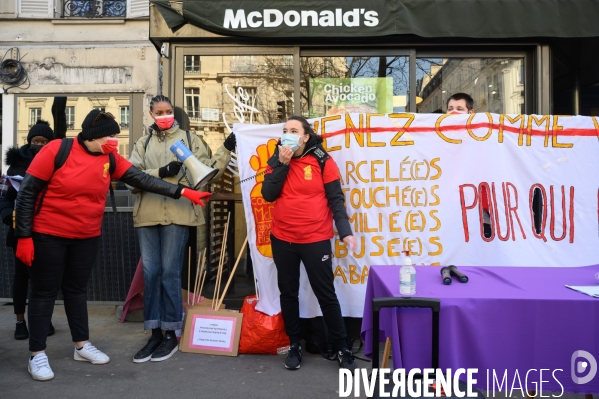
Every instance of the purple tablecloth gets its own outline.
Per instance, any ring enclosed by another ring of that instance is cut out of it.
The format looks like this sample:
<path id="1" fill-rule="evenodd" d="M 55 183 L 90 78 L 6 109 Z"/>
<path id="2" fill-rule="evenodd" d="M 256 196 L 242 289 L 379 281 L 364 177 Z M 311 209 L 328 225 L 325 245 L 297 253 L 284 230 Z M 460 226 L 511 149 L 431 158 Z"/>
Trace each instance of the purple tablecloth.
<path id="1" fill-rule="evenodd" d="M 571 357 L 576 350 L 585 350 L 599 360 L 599 300 L 564 287 L 564 285 L 597 285 L 594 274 L 599 271 L 599 265 L 575 268 L 491 267 L 458 267 L 471 281 L 462 285 L 455 278 L 450 286 L 443 285 L 439 267 L 417 267 L 416 297 L 440 298 L 440 352 L 439 363 L 441 368 L 479 368 L 477 388 L 487 389 L 487 370 L 489 370 L 489 390 L 491 386 L 494 369 L 500 382 L 506 369 L 509 389 L 518 375 L 524 388 L 526 373 L 533 368 L 528 377 L 528 389 L 540 389 L 532 384 L 540 382 L 540 369 L 550 369 L 542 374 L 542 391 L 558 392 L 563 391 L 573 393 L 599 393 L 599 373 L 587 384 L 575 384 L 571 376 Z M 382 343 L 386 337 L 392 338 L 393 367 L 405 369 L 431 367 L 431 311 L 427 309 L 405 308 L 401 309 L 385 309 L 381 311 L 379 336 Z M 372 355 L 372 298 L 399 297 L 399 266 L 372 266 L 368 279 L 362 327 L 362 338 L 365 342 L 365 355 Z M 586 371 L 578 376 L 588 375 L 590 364 Z"/>

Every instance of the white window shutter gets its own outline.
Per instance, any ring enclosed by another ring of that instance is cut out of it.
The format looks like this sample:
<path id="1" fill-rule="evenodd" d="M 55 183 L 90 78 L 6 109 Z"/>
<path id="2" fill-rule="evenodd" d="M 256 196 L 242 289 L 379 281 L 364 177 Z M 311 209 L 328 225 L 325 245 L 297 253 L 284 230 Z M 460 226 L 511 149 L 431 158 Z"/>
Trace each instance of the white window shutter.
<path id="1" fill-rule="evenodd" d="M 149 0 L 127 0 L 127 18 L 145 17 L 149 16 Z"/>
<path id="2" fill-rule="evenodd" d="M 54 0 L 19 0 L 18 17 L 27 18 L 54 18 L 53 7 Z"/>

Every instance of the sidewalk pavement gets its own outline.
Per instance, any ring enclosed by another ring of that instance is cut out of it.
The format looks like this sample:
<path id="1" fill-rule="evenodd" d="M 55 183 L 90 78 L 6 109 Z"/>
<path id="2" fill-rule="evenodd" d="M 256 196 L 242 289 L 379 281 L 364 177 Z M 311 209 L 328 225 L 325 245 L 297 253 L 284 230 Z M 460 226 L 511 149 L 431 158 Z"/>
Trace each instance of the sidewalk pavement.
<path id="1" fill-rule="evenodd" d="M 237 357 L 215 356 L 179 352 L 165 362 L 132 363 L 132 357 L 145 343 L 150 336 L 143 331 L 143 323 L 119 323 L 115 316 L 115 306 L 89 304 L 90 341 L 112 359 L 107 365 L 94 365 L 73 360 L 73 347 L 63 305 L 56 305 L 53 318 L 56 334 L 48 338 L 46 352 L 55 375 L 52 381 L 44 382 L 34 381 L 27 372 L 28 340 L 16 341 L 13 336 L 15 324 L 12 305 L 0 306 L 0 399 L 34 398 L 59 399 L 78 398 L 126 399 L 141 398 L 234 398 L 238 399 L 267 398 L 338 398 L 338 362 L 328 361 L 317 355 L 304 353 L 301 368 L 295 371 L 286 370 L 283 365 L 284 355 L 241 355 Z"/>
<path id="2" fill-rule="evenodd" d="M 294 399 L 304 398 L 317 399 L 338 398 L 338 362 L 328 361 L 317 355 L 304 353 L 300 370 L 290 371 L 284 368 L 284 356 L 270 355 L 241 355 L 237 357 L 215 356 L 179 352 L 165 362 L 134 364 L 131 358 L 145 343 L 150 336 L 143 331 L 143 322 L 119 323 L 115 316 L 115 306 L 88 304 L 89 308 L 90 341 L 111 358 L 110 363 L 101 366 L 73 360 L 73 347 L 63 305 L 56 305 L 53 318 L 56 334 L 48 338 L 46 352 L 55 375 L 52 381 L 44 382 L 34 381 L 27 372 L 28 340 L 16 341 L 13 336 L 15 324 L 12 305 L 0 305 L 0 399 L 34 398 L 57 399 L 84 398 L 88 399 L 183 398 L 211 398 L 234 399 L 273 398 Z M 585 395 L 565 394 L 559 399 L 585 399 Z M 358 367 L 370 369 L 370 363 L 356 360 Z M 495 392 L 495 398 L 506 398 L 505 394 Z M 544 393 L 544 397 L 550 397 L 550 393 Z M 523 397 L 514 394 L 514 399 Z"/>

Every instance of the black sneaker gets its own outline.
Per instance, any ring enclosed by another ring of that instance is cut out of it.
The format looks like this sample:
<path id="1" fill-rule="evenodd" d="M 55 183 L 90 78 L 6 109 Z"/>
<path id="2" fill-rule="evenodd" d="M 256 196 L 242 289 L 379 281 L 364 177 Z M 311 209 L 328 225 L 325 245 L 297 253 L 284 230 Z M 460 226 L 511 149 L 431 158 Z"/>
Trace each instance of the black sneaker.
<path id="1" fill-rule="evenodd" d="M 178 342 L 176 336 L 173 334 L 168 334 L 167 332 L 164 336 L 160 344 L 151 355 L 151 362 L 157 362 L 166 360 L 178 351 Z"/>
<path id="2" fill-rule="evenodd" d="M 158 338 L 154 337 L 150 337 L 150 338 L 144 347 L 135 354 L 133 360 L 134 363 L 142 363 L 148 361 L 152 356 L 152 355 L 162 342 L 162 337 Z"/>
<path id="3" fill-rule="evenodd" d="M 17 321 L 14 336 L 16 340 L 24 340 L 29 338 L 29 334 L 27 326 L 25 320 L 18 322 Z"/>
<path id="4" fill-rule="evenodd" d="M 349 349 L 345 348 L 338 352 L 338 357 L 339 367 L 345 369 L 347 369 L 353 372 L 356 368 L 357 367 L 354 361 L 354 357 L 352 353 Z"/>
<path id="5" fill-rule="evenodd" d="M 285 367 L 290 370 L 295 370 L 300 368 L 300 366 L 302 355 L 302 351 L 300 343 L 293 343 L 290 347 L 285 360 Z"/>
<path id="6" fill-rule="evenodd" d="M 55 334 L 55 329 L 52 323 L 50 323 L 49 330 L 47 336 L 51 336 Z"/>

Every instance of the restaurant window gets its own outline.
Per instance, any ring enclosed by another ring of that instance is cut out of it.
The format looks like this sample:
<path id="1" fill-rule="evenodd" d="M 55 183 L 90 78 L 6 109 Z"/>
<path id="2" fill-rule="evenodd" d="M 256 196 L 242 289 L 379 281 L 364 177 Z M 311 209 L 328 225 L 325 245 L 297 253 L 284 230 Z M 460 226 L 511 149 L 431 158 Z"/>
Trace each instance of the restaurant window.
<path id="1" fill-rule="evenodd" d="M 474 112 L 486 112 L 502 114 L 517 114 L 524 113 L 525 96 L 524 85 L 524 58 L 417 58 L 416 63 L 417 95 L 417 113 L 446 113 L 446 101 L 454 93 L 463 92 L 472 96 L 474 103 Z"/>
<path id="2" fill-rule="evenodd" d="M 289 55 L 226 55 L 212 56 L 194 55 L 202 68 L 202 75 L 184 74 L 182 96 L 179 100 L 183 102 L 181 107 L 184 111 L 183 124 L 188 123 L 191 130 L 202 132 L 207 138 L 207 142 L 211 144 L 210 133 L 228 133 L 226 126 L 237 122 L 260 124 L 281 123 L 278 113 L 278 102 L 283 102 L 288 115 L 293 115 L 293 57 Z M 191 55 L 184 55 L 183 70 L 188 66 L 187 61 Z"/>
<path id="3" fill-rule="evenodd" d="M 301 86 L 301 111 L 303 116 L 312 118 L 330 115 L 349 113 L 383 113 L 404 112 L 409 110 L 408 98 L 409 78 L 409 57 L 401 55 L 393 56 L 345 56 L 341 55 L 329 57 L 309 56 L 301 57 L 300 73 L 302 77 Z"/>
<path id="4" fill-rule="evenodd" d="M 66 120 L 67 130 L 74 130 L 75 128 L 75 107 L 73 106 L 67 106 L 65 109 L 65 114 Z"/>
<path id="5" fill-rule="evenodd" d="M 30 128 L 34 125 L 35 125 L 37 121 L 41 119 L 42 112 L 42 108 L 32 108 L 30 109 L 29 128 Z"/>
<path id="6" fill-rule="evenodd" d="M 197 56 L 201 67 L 201 75 L 185 73 L 187 56 L 204 51 L 201 47 L 187 48 L 175 66 L 174 104 L 178 120 L 182 127 L 202 136 L 214 154 L 225 140 L 235 123 L 258 124 L 272 124 L 281 122 L 278 113 L 278 103 L 282 103 L 286 114 L 293 115 L 294 76 L 294 60 L 290 49 L 267 49 L 265 54 L 243 54 L 236 48 L 222 50 L 226 54 Z M 201 248 L 207 247 L 206 267 L 207 271 L 205 291 L 210 297 L 214 292 L 216 271 L 220 260 L 220 254 L 225 222 L 231 209 L 231 222 L 235 227 L 229 236 L 228 246 L 236 254 L 243 250 L 246 226 L 245 213 L 241 201 L 225 201 L 213 198 L 204 210 L 209 214 L 206 225 L 197 231 L 197 241 Z M 246 254 L 246 277 L 235 274 L 235 295 L 247 295 L 255 291 L 251 263 Z M 263 218 L 257 222 L 256 227 L 262 226 L 270 218 L 271 206 L 267 203 L 252 201 L 252 209 Z M 228 183 L 238 181 L 228 169 L 221 181 L 212 186 L 213 192 Z M 240 194 L 239 184 L 221 193 L 227 196 Z M 269 154 L 256 148 L 254 154 L 264 159 L 259 162 L 265 165 Z M 259 189 L 253 189 L 253 197 L 260 196 Z M 259 180 L 249 184 L 258 185 Z M 271 54 L 279 50 L 282 54 Z M 253 173 L 264 173 L 260 169 Z M 231 167 L 235 173 L 238 168 Z"/>

